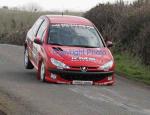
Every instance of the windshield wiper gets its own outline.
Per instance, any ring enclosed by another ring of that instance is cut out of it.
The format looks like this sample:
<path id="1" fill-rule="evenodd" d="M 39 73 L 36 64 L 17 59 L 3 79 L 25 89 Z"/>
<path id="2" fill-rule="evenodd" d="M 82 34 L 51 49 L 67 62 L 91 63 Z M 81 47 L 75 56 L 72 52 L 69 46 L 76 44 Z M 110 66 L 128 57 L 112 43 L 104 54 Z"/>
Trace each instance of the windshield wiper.
<path id="1" fill-rule="evenodd" d="M 93 46 L 81 45 L 70 45 L 74 47 L 78 47 L 91 48 L 98 48 L 100 47 Z"/>
<path id="2" fill-rule="evenodd" d="M 48 44 L 55 45 L 63 46 L 63 44 L 55 43 L 50 43 Z"/>

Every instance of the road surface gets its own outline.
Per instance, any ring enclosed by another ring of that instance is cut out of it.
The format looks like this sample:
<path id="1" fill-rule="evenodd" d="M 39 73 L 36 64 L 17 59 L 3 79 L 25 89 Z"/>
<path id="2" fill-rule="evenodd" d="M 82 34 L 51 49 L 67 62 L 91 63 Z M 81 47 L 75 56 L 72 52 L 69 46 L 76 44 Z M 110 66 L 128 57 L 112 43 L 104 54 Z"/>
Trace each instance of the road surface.
<path id="1" fill-rule="evenodd" d="M 9 98 L 13 100 L 16 104 L 15 110 L 14 114 L 29 115 L 87 115 L 150 115 L 150 91 L 149 87 L 130 81 L 122 77 L 117 76 L 116 82 L 116 86 L 92 86 L 70 85 L 53 84 L 47 83 L 42 83 L 36 79 L 36 70 L 25 70 L 23 63 L 23 47 L 18 46 L 4 45 L 0 45 L 0 91 L 1 91 L 7 94 Z"/>

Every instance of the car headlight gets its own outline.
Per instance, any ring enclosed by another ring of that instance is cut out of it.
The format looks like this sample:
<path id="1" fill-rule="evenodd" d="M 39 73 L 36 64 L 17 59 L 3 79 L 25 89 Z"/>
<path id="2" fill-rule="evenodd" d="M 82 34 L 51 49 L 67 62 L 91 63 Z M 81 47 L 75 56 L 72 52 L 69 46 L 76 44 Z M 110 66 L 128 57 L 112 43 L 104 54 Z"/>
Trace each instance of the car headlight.
<path id="1" fill-rule="evenodd" d="M 53 58 L 51 58 L 51 63 L 57 67 L 59 69 L 69 69 L 70 67 L 65 64 L 64 63 Z"/>
<path id="2" fill-rule="evenodd" d="M 100 67 L 101 70 L 108 71 L 113 65 L 113 61 L 112 60 L 110 61 L 105 64 L 101 66 Z"/>

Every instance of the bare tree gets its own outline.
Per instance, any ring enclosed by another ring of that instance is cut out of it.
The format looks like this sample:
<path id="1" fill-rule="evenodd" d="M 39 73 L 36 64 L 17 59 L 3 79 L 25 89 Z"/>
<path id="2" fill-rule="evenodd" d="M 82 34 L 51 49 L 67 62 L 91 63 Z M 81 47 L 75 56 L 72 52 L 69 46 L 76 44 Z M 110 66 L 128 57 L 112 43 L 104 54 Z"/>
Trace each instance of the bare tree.
<path id="1" fill-rule="evenodd" d="M 42 10 L 41 6 L 36 3 L 30 3 L 25 5 L 20 9 L 23 10 L 33 12 L 38 12 Z"/>
<path id="2" fill-rule="evenodd" d="M 1 8 L 5 9 L 9 9 L 8 6 L 4 6 Z"/>

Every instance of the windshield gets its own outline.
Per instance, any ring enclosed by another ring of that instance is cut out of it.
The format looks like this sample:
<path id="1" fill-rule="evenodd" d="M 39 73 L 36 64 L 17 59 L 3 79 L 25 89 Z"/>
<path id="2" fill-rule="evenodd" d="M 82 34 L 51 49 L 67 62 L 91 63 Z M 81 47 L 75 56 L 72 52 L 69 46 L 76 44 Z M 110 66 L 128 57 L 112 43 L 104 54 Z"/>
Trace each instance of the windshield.
<path id="1" fill-rule="evenodd" d="M 94 27 L 81 25 L 77 25 L 63 24 L 54 24 L 56 25 L 52 25 L 50 28 L 48 43 L 50 44 L 59 45 L 69 46 L 82 47 L 91 47 L 96 48 L 103 47 L 103 44 L 100 37 Z"/>

